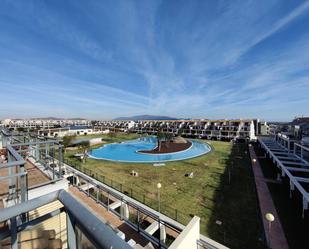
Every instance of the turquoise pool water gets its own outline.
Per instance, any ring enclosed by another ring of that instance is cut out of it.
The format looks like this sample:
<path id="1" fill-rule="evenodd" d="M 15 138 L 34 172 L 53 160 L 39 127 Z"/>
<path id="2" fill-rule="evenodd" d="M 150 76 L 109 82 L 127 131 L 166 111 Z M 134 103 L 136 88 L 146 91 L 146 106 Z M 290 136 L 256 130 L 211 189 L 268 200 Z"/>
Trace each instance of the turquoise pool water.
<path id="1" fill-rule="evenodd" d="M 174 161 L 187 159 L 199 156 L 208 153 L 211 149 L 209 145 L 205 143 L 196 141 L 192 141 L 192 146 L 186 150 L 180 152 L 172 153 L 160 154 L 160 155 L 140 153 L 137 151 L 145 150 L 149 150 L 154 149 L 157 145 L 157 141 L 155 137 L 144 137 L 134 140 L 127 141 L 119 143 L 108 144 L 96 149 L 91 150 L 88 154 L 90 158 L 97 159 L 101 159 L 113 161 L 124 162 L 156 163 L 161 162 Z"/>

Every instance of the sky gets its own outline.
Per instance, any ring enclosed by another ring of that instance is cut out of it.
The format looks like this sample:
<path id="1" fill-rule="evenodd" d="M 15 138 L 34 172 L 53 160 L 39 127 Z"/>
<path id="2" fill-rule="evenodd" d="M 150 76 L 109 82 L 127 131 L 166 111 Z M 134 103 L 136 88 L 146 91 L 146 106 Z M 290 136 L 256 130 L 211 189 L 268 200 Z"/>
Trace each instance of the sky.
<path id="1" fill-rule="evenodd" d="M 289 121 L 296 116 L 309 115 L 309 1 L 293 0 L 211 0 L 191 1 L 183 0 L 144 1 L 116 0 L 93 1 L 57 0 L 41 1 L 26 0 L 0 0 L 0 118 L 60 117 L 65 118 L 80 117 L 92 119 L 110 119 L 115 117 L 147 114 L 189 118 L 258 118 L 271 121 Z"/>

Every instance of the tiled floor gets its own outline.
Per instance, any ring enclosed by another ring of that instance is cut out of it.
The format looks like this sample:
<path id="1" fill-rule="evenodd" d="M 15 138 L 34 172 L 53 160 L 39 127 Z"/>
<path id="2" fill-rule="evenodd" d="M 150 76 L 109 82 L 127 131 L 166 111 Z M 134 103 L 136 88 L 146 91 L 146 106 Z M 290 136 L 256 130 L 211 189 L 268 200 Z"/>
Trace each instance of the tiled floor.
<path id="1" fill-rule="evenodd" d="M 112 213 L 107 211 L 104 207 L 96 203 L 93 199 L 89 198 L 86 194 L 80 191 L 77 188 L 73 187 L 69 187 L 69 192 L 79 199 L 102 218 L 106 221 L 109 221 L 112 226 L 119 229 L 121 231 L 126 234 L 126 241 L 132 239 L 137 243 L 143 246 L 145 246 L 149 241 L 147 240 L 124 222 L 120 220 L 117 216 Z"/>
<path id="2" fill-rule="evenodd" d="M 25 167 L 27 171 L 28 183 L 28 187 L 30 187 L 47 182 L 50 180 L 50 179 L 35 166 L 29 162 L 27 160 Z M 4 180 L 0 181 L 0 208 L 3 208 L 3 199 L 5 199 L 8 193 L 8 184 L 9 184 L 8 180 Z M 2 168 L 4 169 L 0 169 L 0 176 L 7 176 L 8 174 L 8 168 Z"/>
<path id="3" fill-rule="evenodd" d="M 249 147 L 250 156 L 252 160 L 256 158 L 256 161 L 252 163 L 252 167 L 254 175 L 256 186 L 259 202 L 265 232 L 267 240 L 270 241 L 270 248 L 277 249 L 289 249 L 288 245 L 281 223 L 275 207 L 265 179 L 262 172 L 258 159 L 256 155 L 253 147 Z M 268 223 L 265 218 L 265 214 L 269 212 L 274 215 L 275 219 L 271 227 L 271 232 L 269 235 Z"/>

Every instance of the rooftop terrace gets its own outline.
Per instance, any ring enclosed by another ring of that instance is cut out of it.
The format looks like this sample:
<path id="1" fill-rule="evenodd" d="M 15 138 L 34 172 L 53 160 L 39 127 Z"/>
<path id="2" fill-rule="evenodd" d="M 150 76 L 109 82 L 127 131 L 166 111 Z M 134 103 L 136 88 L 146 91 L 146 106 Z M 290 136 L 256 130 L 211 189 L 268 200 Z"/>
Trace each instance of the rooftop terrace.
<path id="1" fill-rule="evenodd" d="M 170 248 L 175 249 L 186 248 L 225 248 L 225 247 L 207 238 L 200 239 L 199 228 L 199 217 L 194 217 L 188 225 L 184 226 L 113 189 L 78 171 L 62 163 L 62 147 L 59 141 L 35 139 L 29 137 L 17 138 L 6 132 L 2 132 L 2 143 L 5 149 L 5 159 L 0 164 L 1 200 L 2 204 L 0 212 L 0 242 L 3 248 L 61 248 L 79 248 L 79 245 L 96 248 Z M 71 178 L 71 187 L 66 177 Z"/>

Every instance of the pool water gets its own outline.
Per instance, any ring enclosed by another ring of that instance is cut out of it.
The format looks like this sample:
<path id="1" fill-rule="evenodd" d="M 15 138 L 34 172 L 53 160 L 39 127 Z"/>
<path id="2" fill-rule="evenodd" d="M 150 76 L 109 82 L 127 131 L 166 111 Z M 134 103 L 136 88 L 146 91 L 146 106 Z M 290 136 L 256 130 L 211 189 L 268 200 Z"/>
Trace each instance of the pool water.
<path id="1" fill-rule="evenodd" d="M 88 154 L 90 158 L 97 159 L 101 159 L 120 162 L 153 163 L 182 160 L 189 159 L 195 157 L 200 156 L 207 153 L 211 150 L 210 146 L 206 143 L 196 141 L 192 141 L 192 146 L 186 150 L 178 152 L 173 153 L 157 154 L 150 154 L 140 153 L 137 151 L 146 150 L 150 150 L 154 149 L 157 145 L 157 141 L 156 137 L 143 137 L 138 139 L 134 140 L 127 141 L 120 143 L 107 144 L 99 148 L 91 150 Z"/>

